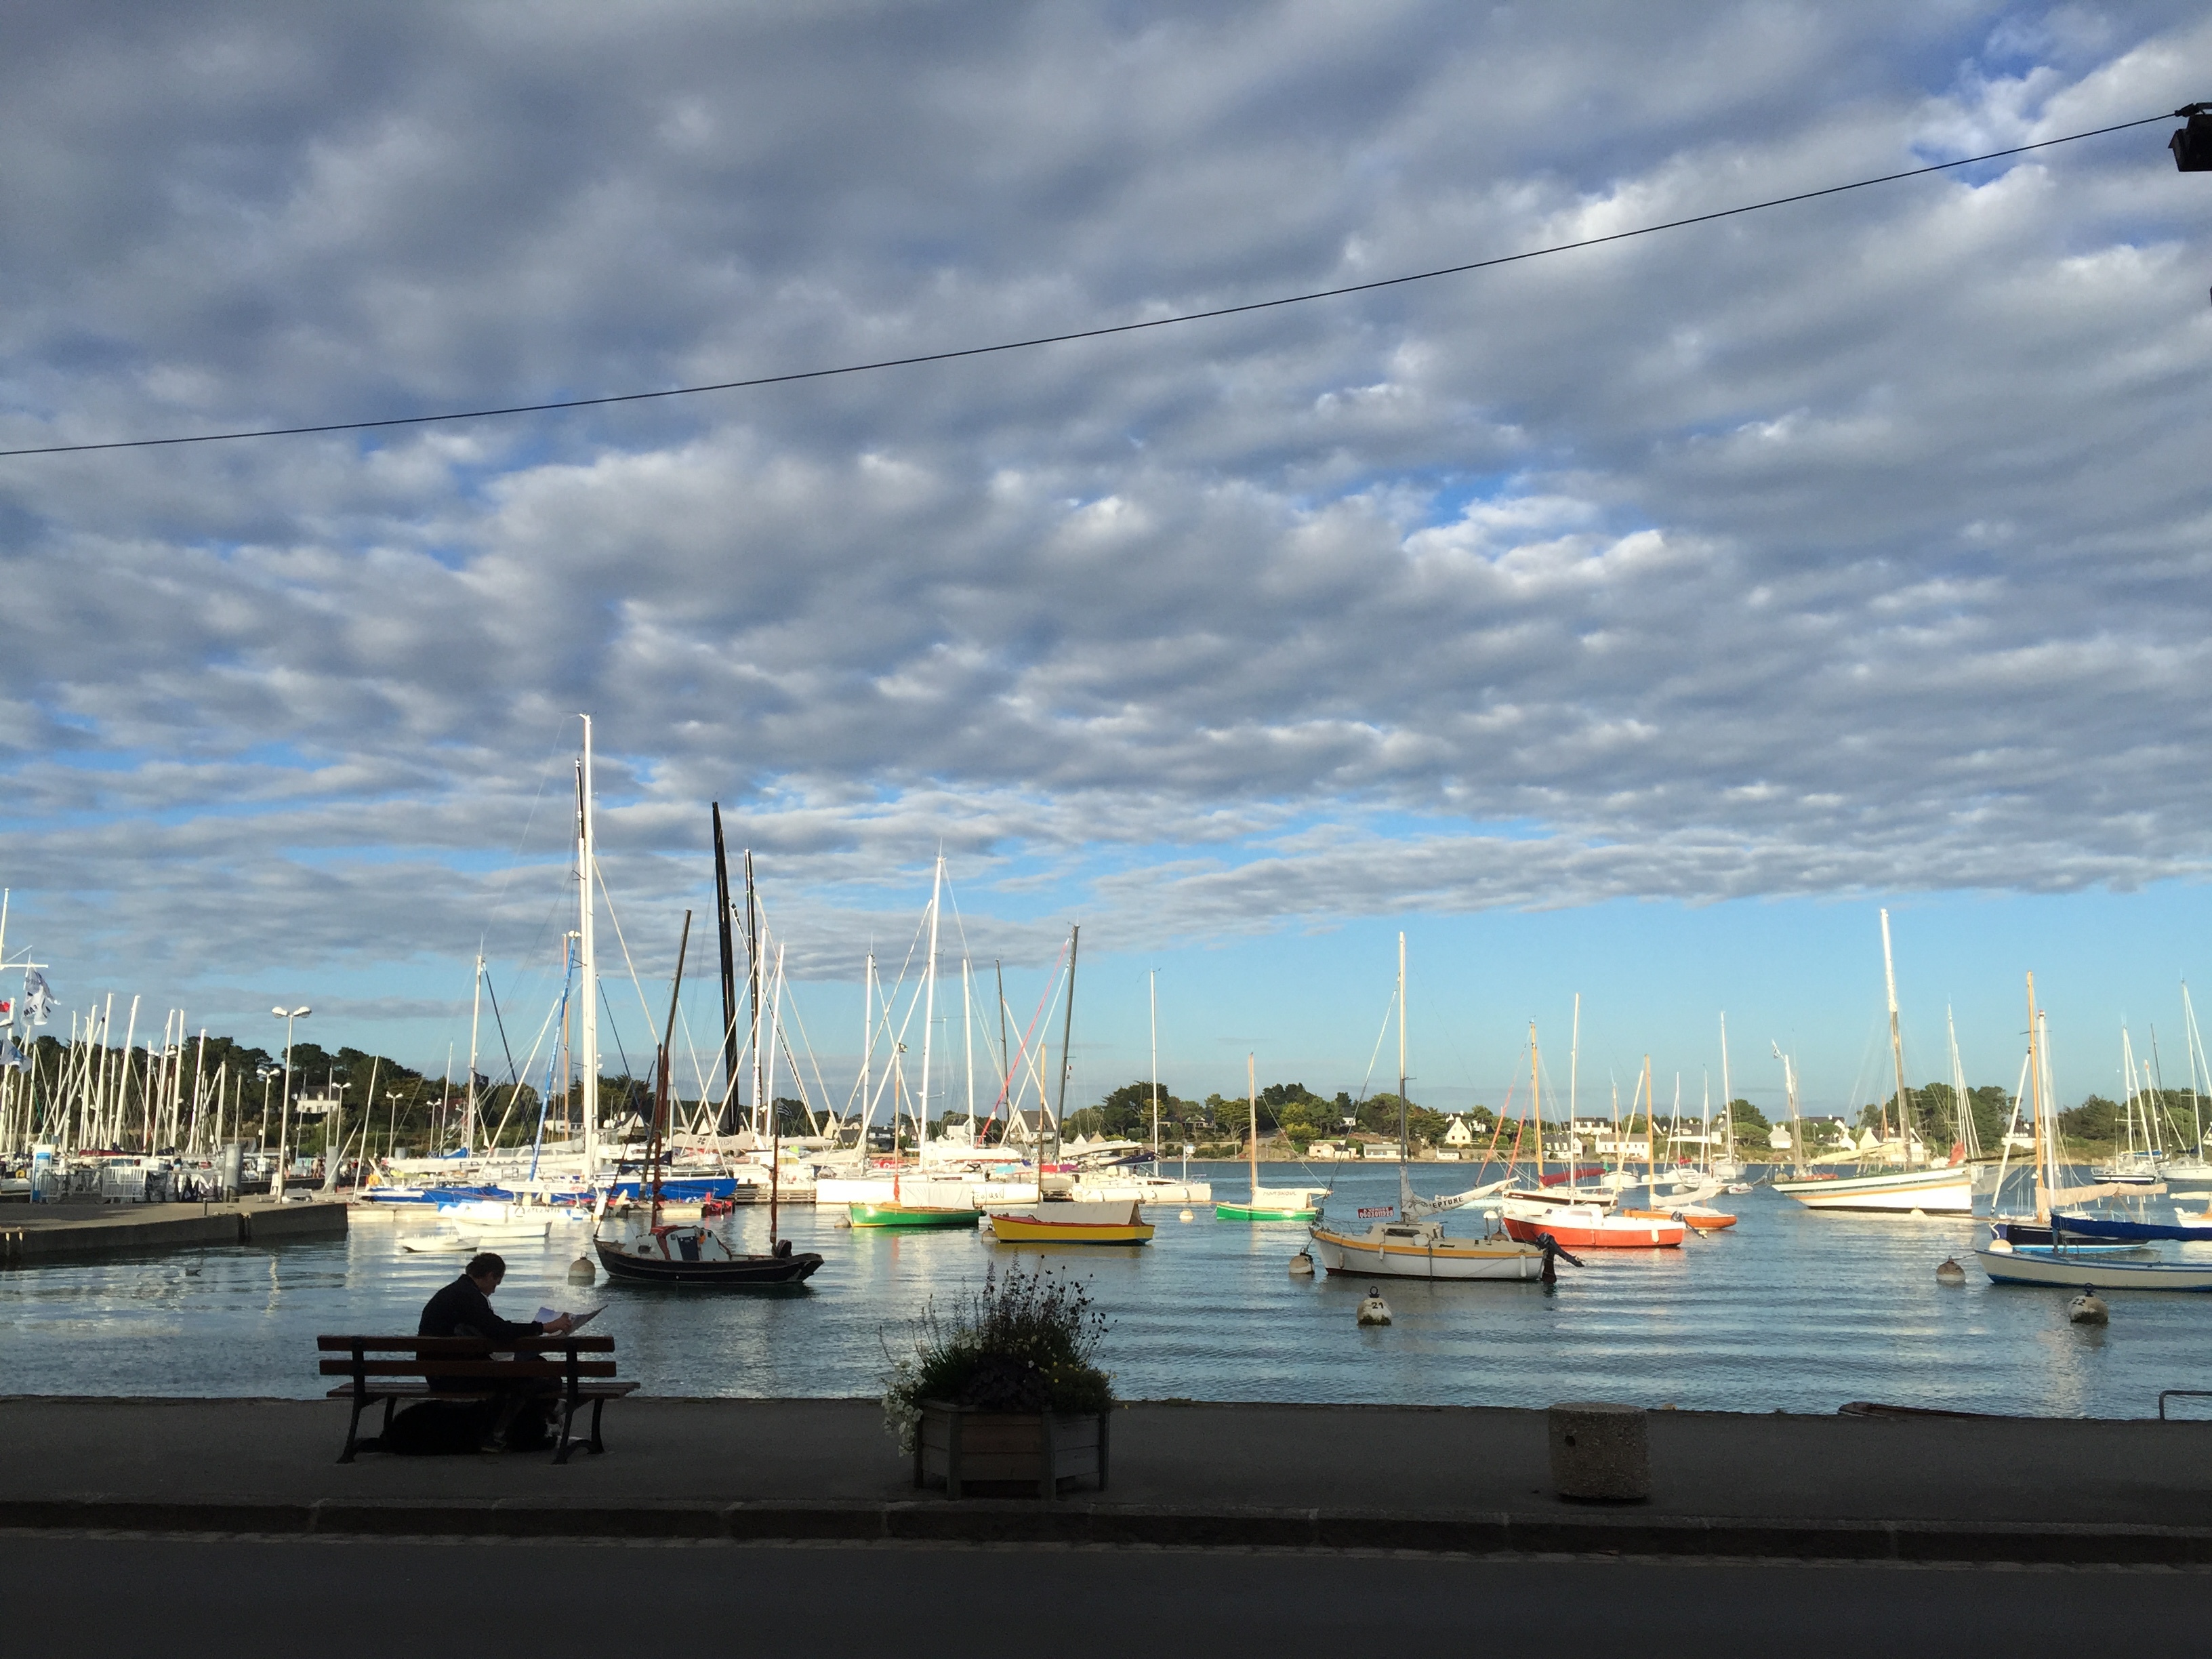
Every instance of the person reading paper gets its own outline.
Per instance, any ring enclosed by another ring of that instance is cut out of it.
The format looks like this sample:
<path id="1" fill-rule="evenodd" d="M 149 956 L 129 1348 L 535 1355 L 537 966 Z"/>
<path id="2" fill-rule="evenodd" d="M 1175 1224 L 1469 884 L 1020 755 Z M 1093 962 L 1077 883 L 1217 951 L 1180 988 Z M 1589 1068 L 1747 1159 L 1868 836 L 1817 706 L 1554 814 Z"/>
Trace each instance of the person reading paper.
<path id="1" fill-rule="evenodd" d="M 486 1251 L 471 1258 L 459 1278 L 436 1292 L 423 1307 L 416 1334 L 427 1337 L 462 1337 L 507 1341 L 544 1334 L 567 1334 L 574 1327 L 573 1316 L 564 1313 L 547 1322 L 515 1322 L 505 1320 L 492 1309 L 489 1299 L 504 1277 L 506 1264 L 501 1256 Z M 515 1418 L 526 1405 L 534 1407 L 535 1398 L 555 1391 L 555 1384 L 544 1379 L 517 1378 L 491 1381 L 489 1389 L 498 1395 L 495 1413 L 483 1449 L 505 1449 Z M 444 1384 L 433 1382 L 433 1391 L 472 1391 L 479 1385 L 458 1380 Z"/>

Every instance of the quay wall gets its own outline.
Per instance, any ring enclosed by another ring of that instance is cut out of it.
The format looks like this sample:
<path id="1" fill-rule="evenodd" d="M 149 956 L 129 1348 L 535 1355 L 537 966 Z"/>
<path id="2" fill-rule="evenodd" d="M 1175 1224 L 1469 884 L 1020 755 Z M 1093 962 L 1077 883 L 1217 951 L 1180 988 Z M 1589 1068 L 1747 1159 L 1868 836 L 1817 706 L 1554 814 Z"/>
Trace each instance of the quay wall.
<path id="1" fill-rule="evenodd" d="M 108 1254 L 207 1248 L 344 1235 L 348 1228 L 348 1206 L 343 1202 L 268 1204 L 24 1206 L 0 1221 L 0 1267 L 16 1267 Z"/>

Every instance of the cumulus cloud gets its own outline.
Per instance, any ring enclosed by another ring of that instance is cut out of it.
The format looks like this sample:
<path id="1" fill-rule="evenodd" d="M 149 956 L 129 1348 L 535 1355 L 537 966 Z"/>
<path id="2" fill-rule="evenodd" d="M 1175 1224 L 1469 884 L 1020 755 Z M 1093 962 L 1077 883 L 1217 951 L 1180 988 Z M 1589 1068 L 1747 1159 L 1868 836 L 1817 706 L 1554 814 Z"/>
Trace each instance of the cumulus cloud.
<path id="1" fill-rule="evenodd" d="M 608 878 L 656 927 L 699 890 L 708 799 L 774 872 L 805 971 L 836 975 L 912 905 L 913 872 L 942 843 L 966 872 L 970 933 L 1036 960 L 1079 908 L 1106 943 L 1215 936 L 1370 914 L 1901 888 L 2061 890 L 2203 874 L 2208 545 L 2204 192 L 2142 131 L 1977 169 L 1485 274 L 1188 328 L 772 391 L 454 428 L 1 463 L 0 855 L 55 957 L 213 983 L 266 967 L 450 962 L 491 927 L 523 951 L 558 898 L 575 710 L 596 716 Z M 535 399 L 788 370 L 1241 301 L 1581 237 L 2143 114 L 2193 97 L 2212 29 L 2193 8 L 1607 6 L 1481 14 L 1445 6 L 830 7 L 778 19 L 672 2 L 630 7 L 28 9 L 0 70 L 0 441 L 10 447 Z"/>

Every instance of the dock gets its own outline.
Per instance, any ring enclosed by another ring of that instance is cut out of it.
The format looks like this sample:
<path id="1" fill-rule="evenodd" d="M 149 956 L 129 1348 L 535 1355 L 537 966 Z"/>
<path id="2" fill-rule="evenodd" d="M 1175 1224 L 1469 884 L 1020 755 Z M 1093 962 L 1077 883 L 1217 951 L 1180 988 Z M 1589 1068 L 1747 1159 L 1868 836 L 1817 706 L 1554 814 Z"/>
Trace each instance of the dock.
<path id="1" fill-rule="evenodd" d="M 116 1254 L 137 1254 L 345 1236 L 349 1206 L 339 1200 L 276 1202 L 250 1199 L 225 1203 L 10 1205 L 0 1215 L 0 1268 Z"/>

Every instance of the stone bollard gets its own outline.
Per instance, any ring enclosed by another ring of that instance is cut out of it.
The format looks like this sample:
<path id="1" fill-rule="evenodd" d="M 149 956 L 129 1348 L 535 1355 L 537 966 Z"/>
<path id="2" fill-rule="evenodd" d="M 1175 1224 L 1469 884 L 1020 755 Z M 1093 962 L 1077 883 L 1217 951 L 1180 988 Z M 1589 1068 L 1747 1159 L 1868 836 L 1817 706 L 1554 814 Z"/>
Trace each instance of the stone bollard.
<path id="1" fill-rule="evenodd" d="M 1581 1402 L 1554 1404 L 1548 1413 L 1551 1470 L 1554 1486 L 1560 1497 L 1571 1501 L 1627 1503 L 1644 1501 L 1650 1496 L 1646 1412 L 1642 1408 L 1617 1403 Z"/>

